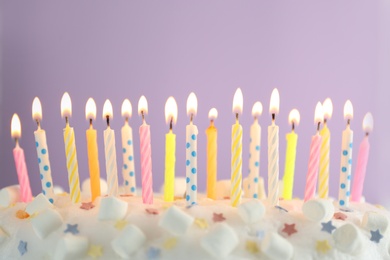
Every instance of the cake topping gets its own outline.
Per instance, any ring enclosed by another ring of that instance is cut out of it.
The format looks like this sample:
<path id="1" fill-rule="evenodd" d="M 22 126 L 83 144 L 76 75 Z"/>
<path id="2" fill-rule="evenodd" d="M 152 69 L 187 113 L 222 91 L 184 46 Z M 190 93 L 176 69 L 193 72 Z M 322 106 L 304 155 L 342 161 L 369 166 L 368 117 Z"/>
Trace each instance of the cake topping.
<path id="1" fill-rule="evenodd" d="M 95 207 L 92 202 L 85 202 L 87 203 L 82 202 L 82 206 L 81 204 L 80 209 L 89 210 Z"/>
<path id="2" fill-rule="evenodd" d="M 69 224 L 67 224 L 67 227 L 64 231 L 64 233 L 70 233 L 74 235 L 78 234 L 79 232 L 78 228 L 78 224 L 73 224 L 75 225 Z"/>
<path id="3" fill-rule="evenodd" d="M 97 258 L 102 256 L 103 254 L 103 247 L 99 245 L 96 245 L 92 244 L 89 248 L 88 252 L 88 256 L 90 256 L 94 258 Z"/>
<path id="4" fill-rule="evenodd" d="M 363 217 L 362 222 L 362 227 L 364 227 L 368 231 L 380 229 L 378 230 L 382 233 L 384 233 L 386 232 L 388 227 L 389 221 L 387 217 L 379 213 L 371 211 L 372 212 L 366 212 Z"/>
<path id="5" fill-rule="evenodd" d="M 200 243 L 203 249 L 207 251 L 211 256 L 218 258 L 225 258 L 235 249 L 239 242 L 237 235 L 231 227 L 224 223 L 217 223 L 211 231 L 202 238 Z"/>
<path id="6" fill-rule="evenodd" d="M 316 250 L 319 252 L 324 254 L 328 252 L 331 248 L 331 247 L 328 240 L 318 240 L 316 243 Z"/>
<path id="7" fill-rule="evenodd" d="M 151 260 L 158 259 L 160 257 L 161 251 L 159 248 L 154 247 L 150 247 L 147 251 L 146 253 L 147 257 L 147 259 Z"/>
<path id="8" fill-rule="evenodd" d="M 362 250 L 364 245 L 364 242 L 361 234 L 359 230 L 353 224 L 349 223 L 346 224 L 340 227 L 335 230 L 332 235 L 334 239 L 336 247 L 341 251 L 345 253 L 347 253 L 355 255 L 359 254 Z"/>
<path id="9" fill-rule="evenodd" d="M 158 215 L 159 213 L 158 209 L 152 208 L 146 208 L 145 211 L 149 214 L 154 215 Z"/>
<path id="10" fill-rule="evenodd" d="M 295 233 L 297 233 L 297 230 L 295 228 L 295 223 L 293 224 L 289 224 L 285 223 L 284 225 L 284 229 L 283 227 L 282 232 L 286 233 L 289 237 L 290 236 Z"/>
<path id="11" fill-rule="evenodd" d="M 199 227 L 201 229 L 207 229 L 209 227 L 208 223 L 205 219 L 199 218 L 195 218 L 195 222 L 194 220 L 195 225 Z"/>
<path id="12" fill-rule="evenodd" d="M 118 220 L 114 225 L 115 228 L 119 230 L 122 230 L 127 226 L 128 222 L 129 221 L 123 220 Z"/>
<path id="13" fill-rule="evenodd" d="M 18 210 L 16 213 L 16 217 L 20 219 L 25 219 L 29 217 L 30 215 L 26 212 L 23 210 Z"/>
<path id="14" fill-rule="evenodd" d="M 321 222 L 330 220 L 333 216 L 334 214 L 334 208 L 333 204 L 330 200 L 322 199 L 313 199 L 307 201 L 303 204 L 302 211 L 306 218 L 314 222 Z"/>
<path id="15" fill-rule="evenodd" d="M 49 208 L 53 208 L 53 206 L 49 201 L 46 196 L 44 196 L 41 192 L 39 195 L 35 197 L 33 201 L 28 204 L 27 203 L 26 209 L 25 211 L 30 215 L 41 212 L 42 211 Z"/>
<path id="16" fill-rule="evenodd" d="M 332 225 L 332 221 L 330 220 L 331 221 L 321 223 L 322 227 L 321 231 L 323 231 L 327 232 L 331 234 L 336 227 Z"/>
<path id="17" fill-rule="evenodd" d="M 213 213 L 213 221 L 216 222 L 222 222 L 226 220 L 226 219 L 223 215 L 223 213 Z"/>
<path id="18" fill-rule="evenodd" d="M 242 220 L 246 223 L 251 224 L 257 222 L 262 219 L 265 213 L 265 208 L 261 201 L 257 200 L 251 200 L 249 201 L 241 204 L 238 208 L 238 213 Z"/>
<path id="19" fill-rule="evenodd" d="M 113 197 L 109 196 L 101 199 L 98 217 L 99 220 L 116 220 L 123 219 L 125 216 L 127 212 L 128 207 L 128 203 L 115 197 Z"/>
<path id="20" fill-rule="evenodd" d="M 177 207 L 175 206 L 171 206 L 170 208 L 166 210 L 164 214 L 162 216 L 159 222 L 159 226 L 168 231 L 174 235 L 176 235 L 180 236 L 185 235 L 185 234 L 194 221 L 194 218 L 188 214 L 184 212 Z"/>
<path id="21" fill-rule="evenodd" d="M 270 231 L 272 232 L 268 232 L 264 238 L 261 243 L 261 250 L 268 258 L 278 260 L 284 260 L 291 259 L 293 255 L 294 249 L 290 242 L 278 234 L 274 232 Z"/>
<path id="22" fill-rule="evenodd" d="M 46 210 L 40 213 L 35 217 L 31 219 L 31 222 L 33 229 L 38 237 L 42 239 L 46 238 L 50 233 L 57 229 L 61 226 L 63 221 L 61 215 L 56 211 L 52 209 L 46 209 Z"/>
<path id="23" fill-rule="evenodd" d="M 86 255 L 88 248 L 88 238 L 81 236 L 76 236 L 70 235 L 68 234 L 61 238 L 60 239 L 56 246 L 54 255 L 54 259 L 62 260 L 66 260 L 79 259 Z"/>
<path id="24" fill-rule="evenodd" d="M 380 241 L 383 237 L 383 235 L 379 232 L 381 231 L 378 230 L 374 231 L 370 231 L 371 235 L 371 236 L 370 240 L 374 242 L 379 243 Z"/>
<path id="25" fill-rule="evenodd" d="M 123 258 L 127 259 L 131 258 L 131 255 L 135 253 L 138 249 L 142 247 L 146 240 L 146 238 L 144 234 L 139 228 L 134 225 L 128 225 L 119 235 L 118 237 L 114 239 L 111 243 L 113 249 L 117 254 Z"/>
<path id="26" fill-rule="evenodd" d="M 21 256 L 23 256 L 26 252 L 27 254 L 27 242 L 21 240 L 18 245 L 18 250 Z"/>
<path id="27" fill-rule="evenodd" d="M 347 219 L 347 215 L 341 212 L 338 212 L 334 213 L 334 214 L 333 218 L 339 220 L 343 220 L 343 221 Z"/>
<path id="28" fill-rule="evenodd" d="M 248 240 L 246 242 L 246 247 L 245 245 L 246 250 L 253 254 L 256 254 L 260 251 L 256 241 Z"/>
<path id="29" fill-rule="evenodd" d="M 164 249 L 169 250 L 174 249 L 172 248 L 176 247 L 177 243 L 177 238 L 175 237 L 171 237 L 167 239 L 163 242 L 163 245 L 162 245 Z"/>

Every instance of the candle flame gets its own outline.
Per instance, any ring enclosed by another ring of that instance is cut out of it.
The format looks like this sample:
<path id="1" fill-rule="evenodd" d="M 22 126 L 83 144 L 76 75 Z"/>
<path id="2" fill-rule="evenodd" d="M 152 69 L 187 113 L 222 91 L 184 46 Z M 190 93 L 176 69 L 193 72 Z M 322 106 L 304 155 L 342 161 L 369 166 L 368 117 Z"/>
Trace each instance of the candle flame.
<path id="1" fill-rule="evenodd" d="M 331 119 L 333 111 L 333 106 L 332 102 L 330 98 L 326 98 L 324 102 L 323 103 L 324 119 Z"/>
<path id="2" fill-rule="evenodd" d="M 144 114 L 148 114 L 148 104 L 145 96 L 141 96 L 138 103 L 138 114 L 141 115 L 143 111 Z"/>
<path id="3" fill-rule="evenodd" d="M 188 97 L 187 102 L 187 115 L 190 116 L 195 116 L 197 112 L 197 110 L 198 104 L 196 95 L 195 95 L 192 91 Z"/>
<path id="4" fill-rule="evenodd" d="M 168 98 L 165 105 L 165 115 L 166 123 L 169 124 L 172 119 L 172 124 L 176 124 L 177 119 L 177 115 L 178 111 L 177 104 L 174 98 L 172 96 Z"/>
<path id="5" fill-rule="evenodd" d="M 70 97 L 68 93 L 66 92 L 65 92 L 62 97 L 61 102 L 61 116 L 64 117 L 71 117 L 72 113 L 72 105 Z"/>
<path id="6" fill-rule="evenodd" d="M 294 124 L 295 126 L 299 125 L 300 121 L 300 114 L 298 110 L 296 109 L 292 109 L 289 114 L 288 120 L 290 124 Z"/>
<path id="7" fill-rule="evenodd" d="M 252 108 L 252 116 L 255 117 L 261 116 L 263 109 L 262 103 L 258 101 L 256 102 L 255 102 Z"/>
<path id="8" fill-rule="evenodd" d="M 132 116 L 132 107 L 131 102 L 127 99 L 125 99 L 122 104 L 121 111 L 121 113 L 122 117 L 129 118 Z"/>
<path id="9" fill-rule="evenodd" d="M 35 97 L 33 101 L 32 108 L 32 118 L 36 121 L 41 121 L 42 119 L 42 108 L 41 103 L 38 97 Z"/>
<path id="10" fill-rule="evenodd" d="M 353 108 L 352 104 L 350 100 L 347 100 L 344 106 L 344 119 L 348 120 L 352 120 L 353 118 Z"/>
<path id="11" fill-rule="evenodd" d="M 324 116 L 323 107 L 321 103 L 322 102 L 318 102 L 315 109 L 315 120 L 314 118 L 315 124 L 322 123 L 324 119 Z"/>
<path id="12" fill-rule="evenodd" d="M 279 112 L 280 101 L 280 97 L 279 92 L 277 88 L 274 88 L 272 92 L 270 102 L 270 106 L 269 110 L 270 114 L 278 114 Z"/>
<path id="13" fill-rule="evenodd" d="M 21 137 L 21 125 L 19 117 L 16 113 L 14 113 L 11 122 L 11 134 L 12 138 L 17 139 Z"/>
<path id="14" fill-rule="evenodd" d="M 110 119 L 114 118 L 113 117 L 113 110 L 111 102 L 107 99 L 104 104 L 103 109 L 103 113 L 102 115 L 104 120 L 108 117 Z"/>
<path id="15" fill-rule="evenodd" d="M 95 101 L 91 98 L 89 98 L 86 104 L 85 112 L 86 114 L 86 119 L 89 120 L 95 120 L 96 116 L 96 105 Z"/>
<path id="16" fill-rule="evenodd" d="M 242 92 L 240 88 L 237 88 L 237 89 L 234 95 L 233 102 L 233 113 L 237 114 L 241 114 L 243 109 L 243 96 Z"/>
<path id="17" fill-rule="evenodd" d="M 208 118 L 211 120 L 213 120 L 217 119 L 218 115 L 218 112 L 216 108 L 212 108 L 212 110 L 211 108 L 208 114 Z"/>
<path id="18" fill-rule="evenodd" d="M 363 130 L 365 133 L 369 133 L 372 132 L 374 123 L 372 114 L 369 112 L 364 116 L 363 123 Z"/>

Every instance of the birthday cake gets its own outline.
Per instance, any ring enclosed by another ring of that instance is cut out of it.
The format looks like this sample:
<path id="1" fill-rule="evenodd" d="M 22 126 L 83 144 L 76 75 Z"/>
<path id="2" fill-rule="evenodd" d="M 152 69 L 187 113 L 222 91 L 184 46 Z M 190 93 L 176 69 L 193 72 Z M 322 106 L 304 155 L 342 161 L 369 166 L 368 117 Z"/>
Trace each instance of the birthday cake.
<path id="1" fill-rule="evenodd" d="M 142 204 L 142 198 L 133 196 L 99 197 L 93 202 L 72 203 L 68 193 L 55 195 L 55 201 L 52 205 L 44 195 L 40 193 L 31 203 L 13 202 L 10 189 L 16 187 L 7 187 L 9 196 L 7 201 L 2 197 L 0 213 L 0 259 L 216 259 L 385 259 L 390 259 L 389 248 L 388 220 L 390 213 L 383 208 L 365 203 L 351 203 L 348 208 L 340 208 L 337 203 L 330 200 L 315 199 L 305 202 L 297 199 L 291 200 L 281 200 L 279 206 L 270 206 L 267 200 L 243 199 L 239 207 L 232 207 L 229 199 L 212 200 L 200 195 L 197 205 L 187 207 L 185 199 L 178 198 L 173 202 L 165 202 L 156 195 L 153 205 Z"/>

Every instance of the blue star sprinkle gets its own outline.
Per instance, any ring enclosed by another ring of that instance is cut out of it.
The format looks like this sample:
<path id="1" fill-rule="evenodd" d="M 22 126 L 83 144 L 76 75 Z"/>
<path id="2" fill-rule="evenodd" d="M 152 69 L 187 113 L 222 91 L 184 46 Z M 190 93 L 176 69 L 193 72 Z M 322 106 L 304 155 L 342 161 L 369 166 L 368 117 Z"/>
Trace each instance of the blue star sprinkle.
<path id="1" fill-rule="evenodd" d="M 379 230 L 375 230 L 377 231 L 371 231 L 370 230 L 371 236 L 370 240 L 374 242 L 379 243 L 380 241 L 383 237 L 384 236 L 380 234 Z"/>
<path id="2" fill-rule="evenodd" d="M 323 231 L 327 232 L 331 234 L 334 229 L 336 229 L 336 227 L 332 225 L 332 221 L 330 221 L 325 223 L 321 223 L 322 227 L 321 231 Z"/>
<path id="3" fill-rule="evenodd" d="M 21 256 L 23 256 L 26 252 L 27 254 L 27 242 L 21 240 L 19 243 L 18 248 L 19 253 L 20 251 Z"/>
<path id="4" fill-rule="evenodd" d="M 67 229 L 63 231 L 65 232 L 63 233 L 73 233 L 71 234 L 75 235 L 79 233 L 78 227 L 78 224 L 72 225 L 71 224 L 67 224 Z"/>
<path id="5" fill-rule="evenodd" d="M 159 248 L 154 247 L 150 247 L 147 252 L 147 259 L 151 259 L 150 260 L 154 259 L 158 259 L 160 255 L 161 251 Z"/>
<path id="6" fill-rule="evenodd" d="M 283 211 L 287 213 L 289 211 L 284 208 L 280 206 L 276 205 L 275 208 L 280 209 L 278 210 Z"/>

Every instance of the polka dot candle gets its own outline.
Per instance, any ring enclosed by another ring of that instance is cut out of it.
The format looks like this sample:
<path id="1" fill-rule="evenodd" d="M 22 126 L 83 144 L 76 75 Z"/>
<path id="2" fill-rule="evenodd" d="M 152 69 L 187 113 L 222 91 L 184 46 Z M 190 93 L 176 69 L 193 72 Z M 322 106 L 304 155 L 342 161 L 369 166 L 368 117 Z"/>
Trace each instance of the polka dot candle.
<path id="1" fill-rule="evenodd" d="M 187 113 L 190 117 L 190 124 L 186 126 L 186 202 L 187 206 L 197 203 L 197 140 L 198 130 L 197 126 L 193 124 L 193 118 L 197 111 L 197 99 L 195 94 L 191 93 L 187 100 Z"/>

